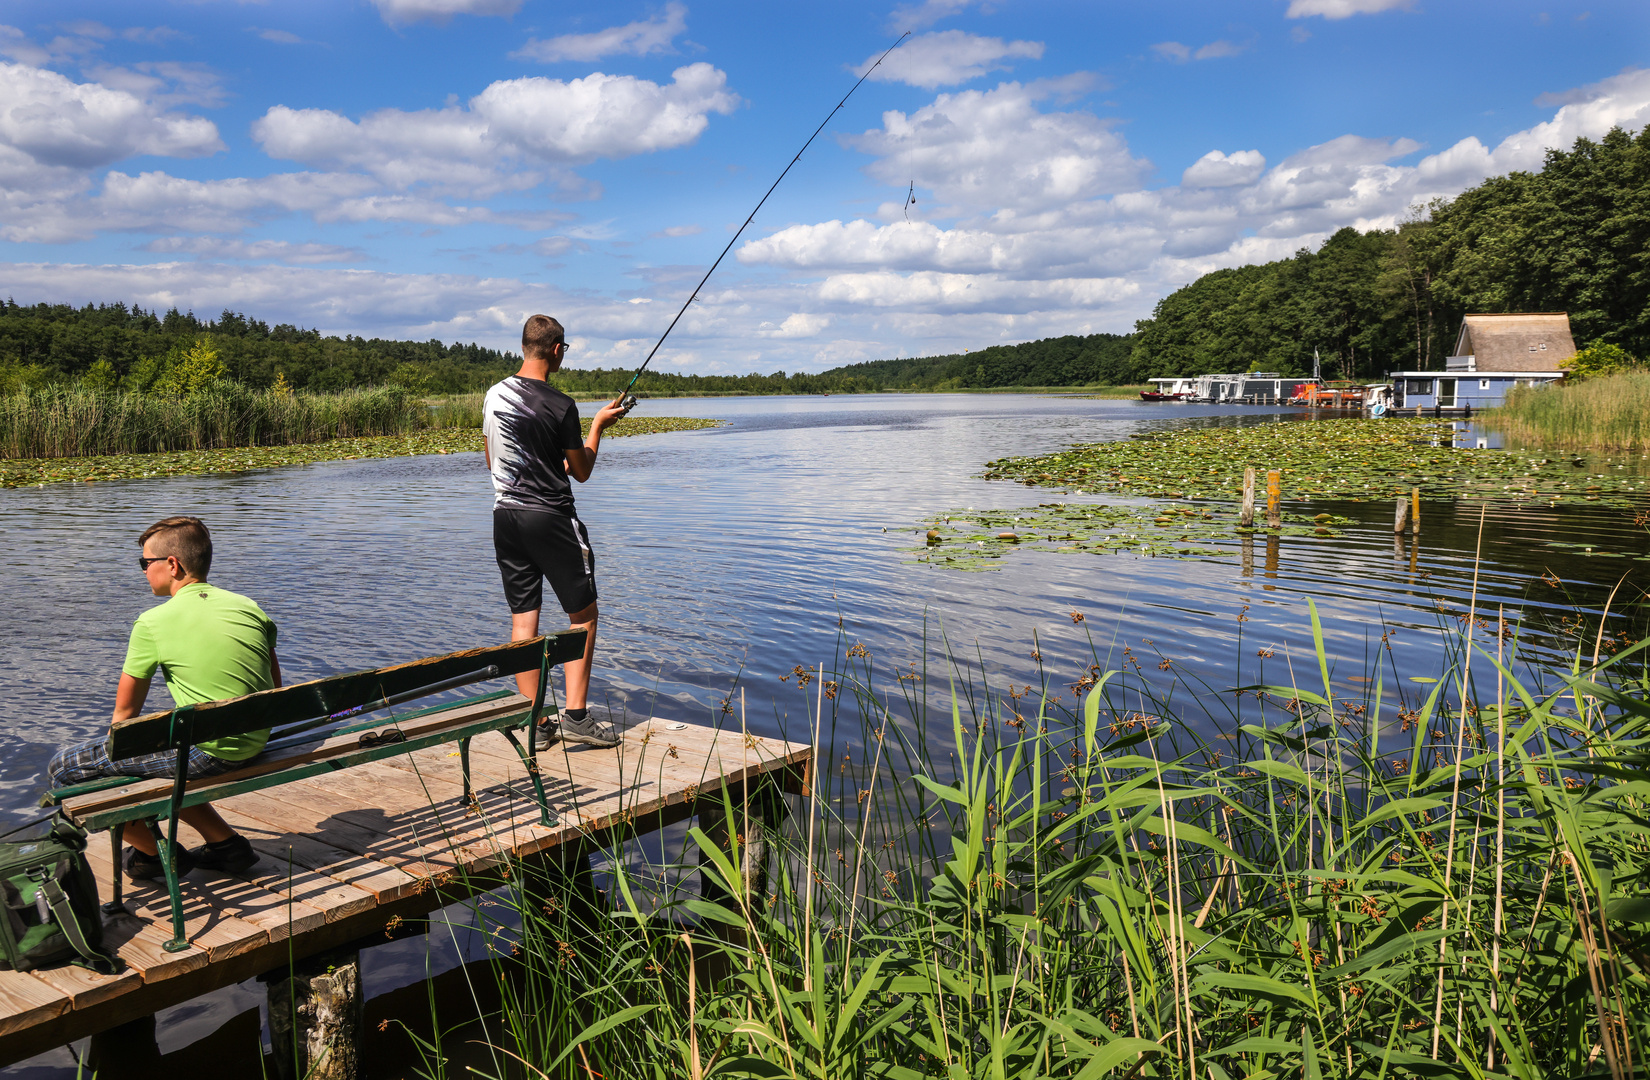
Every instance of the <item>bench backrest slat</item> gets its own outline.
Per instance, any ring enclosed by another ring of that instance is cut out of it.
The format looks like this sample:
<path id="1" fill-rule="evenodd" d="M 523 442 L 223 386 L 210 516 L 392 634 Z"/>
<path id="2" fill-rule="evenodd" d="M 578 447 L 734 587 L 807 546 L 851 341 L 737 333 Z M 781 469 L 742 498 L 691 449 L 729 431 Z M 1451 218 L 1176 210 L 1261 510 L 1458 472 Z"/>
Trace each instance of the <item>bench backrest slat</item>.
<path id="1" fill-rule="evenodd" d="M 495 665 L 502 676 L 537 669 L 547 643 L 552 666 L 583 656 L 586 632 L 577 628 L 537 638 L 498 646 L 458 652 L 379 669 L 334 676 L 227 700 L 196 705 L 188 716 L 187 731 L 175 731 L 170 712 L 157 712 L 113 723 L 109 740 L 109 753 L 115 760 L 177 748 L 185 734 L 192 743 L 318 718 Z"/>

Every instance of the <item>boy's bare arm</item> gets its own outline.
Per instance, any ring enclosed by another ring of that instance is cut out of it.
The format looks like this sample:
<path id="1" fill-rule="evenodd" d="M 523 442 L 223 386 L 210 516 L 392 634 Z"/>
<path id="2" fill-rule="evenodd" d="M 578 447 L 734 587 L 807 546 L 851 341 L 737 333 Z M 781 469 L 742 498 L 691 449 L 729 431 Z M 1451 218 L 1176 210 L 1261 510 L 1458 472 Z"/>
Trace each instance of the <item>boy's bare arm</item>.
<path id="1" fill-rule="evenodd" d="M 116 694 L 116 701 L 112 719 L 117 722 L 140 715 L 151 684 L 151 679 L 137 679 L 123 672 L 120 677 Z"/>
<path id="2" fill-rule="evenodd" d="M 590 432 L 583 446 L 565 449 L 566 471 L 569 476 L 581 483 L 586 482 L 593 471 L 602 433 L 624 415 L 626 411 L 617 400 L 603 407 L 593 418 Z"/>
<path id="3" fill-rule="evenodd" d="M 137 679 L 123 672 L 117 685 L 116 702 L 112 719 L 116 722 L 141 715 L 143 706 L 151 685 L 151 679 Z M 282 687 L 282 678 L 278 659 L 273 650 L 270 655 L 270 666 L 273 688 Z"/>

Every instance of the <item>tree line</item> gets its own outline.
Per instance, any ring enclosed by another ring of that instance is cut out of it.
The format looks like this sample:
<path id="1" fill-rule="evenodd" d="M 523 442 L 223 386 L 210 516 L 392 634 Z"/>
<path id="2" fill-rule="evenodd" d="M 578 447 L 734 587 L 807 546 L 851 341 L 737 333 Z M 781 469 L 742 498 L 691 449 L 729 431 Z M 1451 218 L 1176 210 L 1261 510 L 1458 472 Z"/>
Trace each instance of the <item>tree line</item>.
<path id="1" fill-rule="evenodd" d="M 275 326 L 227 309 L 214 321 L 174 309 L 161 313 L 118 302 L 77 307 L 61 304 L 20 305 L 10 298 L 0 304 L 0 391 L 85 380 L 139 391 L 151 389 L 201 338 L 208 338 L 230 380 L 255 389 L 272 387 L 281 379 L 296 390 L 325 391 L 417 381 L 451 383 L 454 391 L 468 388 L 470 372 L 481 366 L 496 370 L 520 363 L 515 355 L 474 344 L 405 341 L 332 336 L 284 323 Z"/>
<path id="2" fill-rule="evenodd" d="M 1484 181 L 1451 200 L 1436 200 L 1393 229 L 1341 229 L 1315 251 L 1303 249 L 1287 260 L 1212 272 L 1160 300 L 1151 318 L 1137 323 L 1131 364 L 1137 377 L 1266 370 L 1295 375 L 1311 372 L 1314 348 L 1320 352 L 1326 377 L 1377 379 L 1390 370 L 1440 370 L 1454 345 L 1464 314 L 1567 311 L 1578 348 L 1611 344 L 1640 359 L 1650 357 L 1650 126 L 1634 136 L 1617 127 L 1597 142 L 1579 138 L 1569 150 L 1550 149 L 1539 172 L 1516 172 Z"/>
<path id="3" fill-rule="evenodd" d="M 213 321 L 174 308 L 164 313 L 118 302 L 77 307 L 61 304 L 21 305 L 10 299 L 0 303 L 0 393 L 31 387 L 74 384 L 143 393 L 171 392 L 197 378 L 189 359 L 205 348 L 215 353 L 218 376 L 251 389 L 282 388 L 316 393 L 390 384 L 427 395 L 478 392 L 519 368 L 520 354 L 471 344 L 336 337 L 286 324 L 275 325 L 226 309 Z M 895 389 L 952 389 L 1006 386 L 1066 386 L 1127 381 L 1131 338 L 1121 334 L 1070 335 L 949 355 L 864 362 L 815 374 L 779 372 L 730 376 L 647 371 L 637 385 L 640 391 L 665 394 L 720 393 L 783 394 L 851 393 Z M 632 370 L 573 367 L 552 376 L 552 382 L 569 393 L 615 394 L 628 384 Z"/>

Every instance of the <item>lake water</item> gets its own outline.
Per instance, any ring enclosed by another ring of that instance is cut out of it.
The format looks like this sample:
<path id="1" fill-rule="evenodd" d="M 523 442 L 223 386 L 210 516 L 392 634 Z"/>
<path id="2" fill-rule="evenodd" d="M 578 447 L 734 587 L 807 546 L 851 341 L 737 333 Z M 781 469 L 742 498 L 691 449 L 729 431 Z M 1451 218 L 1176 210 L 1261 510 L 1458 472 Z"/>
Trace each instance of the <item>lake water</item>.
<path id="1" fill-rule="evenodd" d="M 1020 395 L 885 395 L 644 401 L 646 414 L 718 417 L 718 429 L 605 441 L 596 475 L 575 493 L 595 546 L 603 607 L 592 701 L 619 716 L 711 721 L 738 678 L 754 730 L 798 733 L 813 696 L 780 676 L 835 660 L 850 643 L 862 642 L 883 672 L 917 663 L 939 656 L 939 630 L 971 667 L 982 661 L 994 684 L 1038 682 L 1033 637 L 1052 686 L 1063 692 L 1096 658 L 1115 666 L 1126 643 L 1144 659 L 1163 657 L 1213 688 L 1285 679 L 1284 656 L 1311 656 L 1308 597 L 1318 604 L 1330 650 L 1346 679 L 1367 671 L 1383 630 L 1394 630 L 1394 664 L 1402 674 L 1437 674 L 1439 625 L 1465 609 L 1472 586 L 1480 506 L 1426 504 L 1419 546 L 1395 551 L 1390 502 L 1306 504 L 1357 520 L 1339 536 L 1257 541 L 1249 571 L 1240 557 L 1182 560 L 1014 551 L 995 573 L 965 573 L 911 562 L 923 519 L 948 508 L 1027 505 L 1055 498 L 1048 492 L 975 478 L 988 460 L 1188 424 L 1311 423 L 1297 411 Z M 15 823 L 30 818 L 54 747 L 105 731 L 130 622 L 155 601 L 134 563 L 138 532 L 164 515 L 196 514 L 214 530 L 214 583 L 253 596 L 279 624 L 282 668 L 288 682 L 504 640 L 509 624 L 490 544 L 491 488 L 479 454 L 326 463 L 237 475 L 58 485 L 0 491 L 0 560 L 13 580 L 0 607 L 0 803 Z M 1546 632 L 1577 607 L 1596 612 L 1619 576 L 1646 563 L 1549 549 L 1548 540 L 1583 540 L 1615 554 L 1645 555 L 1646 530 L 1621 508 L 1490 506 L 1478 569 L 1479 611 L 1532 617 L 1536 650 L 1566 647 Z M 1617 602 L 1643 595 L 1631 582 Z M 158 683 L 150 707 L 168 702 Z"/>
<path id="2" fill-rule="evenodd" d="M 708 721 L 742 670 L 751 726 L 769 734 L 803 711 L 801 694 L 778 676 L 833 660 L 844 645 L 862 641 L 882 668 L 921 663 L 926 619 L 932 657 L 941 626 L 958 656 L 982 657 L 995 682 L 1035 683 L 1034 632 L 1052 685 L 1068 685 L 1115 642 L 1169 658 L 1217 687 L 1255 680 L 1255 645 L 1311 653 L 1306 597 L 1317 600 L 1331 649 L 1355 674 L 1383 623 L 1398 630 L 1399 662 L 1432 669 L 1437 602 L 1462 610 L 1471 588 L 1479 506 L 1427 504 L 1415 564 L 1394 549 L 1389 502 L 1303 504 L 1357 519 L 1340 537 L 1257 540 L 1251 577 L 1239 559 L 1185 560 L 1013 551 L 996 572 L 966 573 L 910 562 L 923 519 L 947 508 L 1026 505 L 1054 498 L 1049 492 L 974 478 L 987 460 L 1179 425 L 1294 422 L 1295 411 L 1017 395 L 886 395 L 646 401 L 648 414 L 718 417 L 720 429 L 606 440 L 598 472 L 575 493 L 595 546 L 603 607 L 592 701 L 622 715 Z M 155 601 L 134 564 L 136 534 L 163 515 L 194 513 L 214 529 L 214 582 L 256 598 L 279 624 L 281 662 L 288 682 L 500 641 L 509 629 L 490 541 L 490 486 L 479 453 L 330 463 L 233 475 L 57 485 L 0 491 L 0 561 L 13 577 L 0 620 L 0 801 L 18 821 L 31 811 L 54 747 L 104 731 L 131 620 Z M 1644 555 L 1647 534 L 1620 508 L 1493 506 L 1487 516 L 1479 577 L 1480 611 L 1568 612 L 1573 604 L 1595 607 L 1621 574 L 1644 563 L 1567 554 L 1544 546 L 1549 539 L 1584 539 L 1612 552 Z M 169 701 L 157 682 L 150 707 Z"/>

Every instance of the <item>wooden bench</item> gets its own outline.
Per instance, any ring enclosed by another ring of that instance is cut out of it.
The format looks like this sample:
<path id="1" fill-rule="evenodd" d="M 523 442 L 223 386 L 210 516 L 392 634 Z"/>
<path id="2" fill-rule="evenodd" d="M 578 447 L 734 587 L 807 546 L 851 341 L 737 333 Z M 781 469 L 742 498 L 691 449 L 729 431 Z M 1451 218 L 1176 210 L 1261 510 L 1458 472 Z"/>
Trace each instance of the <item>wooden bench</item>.
<path id="1" fill-rule="evenodd" d="M 87 830 L 110 829 L 114 861 L 114 895 L 103 911 L 113 915 L 122 905 L 121 836 L 127 823 L 146 822 L 160 850 L 171 907 L 173 938 L 163 947 L 172 953 L 188 949 L 179 881 L 171 855 L 176 849 L 180 810 L 451 742 L 458 742 L 465 800 L 471 800 L 469 746 L 472 736 L 497 729 L 510 741 L 528 771 L 543 824 L 554 825 L 536 761 L 538 729 L 552 666 L 583 656 L 587 631 L 574 629 L 505 645 L 459 652 L 379 669 L 329 677 L 222 701 L 189 705 L 114 722 L 108 740 L 109 756 L 116 761 L 144 754 L 172 751 L 177 759 L 175 780 L 107 777 L 50 791 L 45 799 Z M 449 705 L 369 722 L 350 722 L 363 715 L 443 691 L 537 669 L 539 691 L 528 710 L 453 717 Z M 266 729 L 272 731 L 263 753 L 232 772 L 193 781 L 185 780 L 190 749 L 199 742 Z M 525 724 L 529 733 L 525 748 L 514 732 Z M 164 835 L 157 822 L 161 817 L 169 821 Z"/>

